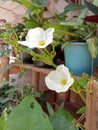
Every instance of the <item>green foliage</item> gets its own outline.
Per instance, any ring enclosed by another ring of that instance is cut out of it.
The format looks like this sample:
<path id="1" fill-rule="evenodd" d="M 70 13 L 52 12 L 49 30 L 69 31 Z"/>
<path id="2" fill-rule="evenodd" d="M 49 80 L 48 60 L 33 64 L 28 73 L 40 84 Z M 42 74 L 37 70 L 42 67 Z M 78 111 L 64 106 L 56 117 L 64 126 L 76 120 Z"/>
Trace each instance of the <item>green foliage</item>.
<path id="1" fill-rule="evenodd" d="M 70 113 L 66 111 L 62 108 L 59 108 L 59 110 L 53 113 L 55 114 L 51 117 L 51 121 L 54 128 L 54 130 L 80 130 L 78 128 L 73 125 L 74 118 L 73 117 Z"/>
<path id="2" fill-rule="evenodd" d="M 6 109 L 5 109 L 2 115 L 1 117 L 0 115 L 0 130 L 4 130 L 5 121 L 6 121 L 8 115 L 6 111 Z"/>
<path id="3" fill-rule="evenodd" d="M 43 111 L 40 106 L 34 98 L 30 96 L 29 96 L 25 98 L 24 98 L 20 104 L 13 110 L 11 114 L 9 114 L 8 118 L 5 122 L 2 128 L 4 129 L 0 129 L 1 130 L 32 130 L 30 129 L 36 130 L 40 130 L 38 129 L 45 130 L 53 130 L 53 128 L 50 122 L 48 117 Z"/>
<path id="4" fill-rule="evenodd" d="M 0 47 L 0 57 L 2 57 L 9 56 L 9 55 L 11 51 L 11 50 L 8 45 L 4 44 L 3 43 Z"/>
<path id="5" fill-rule="evenodd" d="M 91 3 L 86 0 L 84 0 L 84 2 L 88 9 L 93 12 L 93 13 L 97 15 L 98 13 L 98 7 Z"/>
<path id="6" fill-rule="evenodd" d="M 40 6 L 46 6 L 47 4 L 47 0 L 30 0 Z"/>
<path id="7" fill-rule="evenodd" d="M 87 89 L 87 85 L 86 87 L 88 80 L 89 82 L 89 76 L 83 75 L 81 79 L 80 79 L 78 83 L 79 83 L 79 84 L 82 88 L 83 89 Z"/>
<path id="8" fill-rule="evenodd" d="M 43 14 L 48 0 L 12 0 L 19 3 L 26 8 L 26 14 L 29 16 L 23 18 L 25 24 L 21 26 L 21 25 L 17 26 L 16 28 L 12 28 L 12 27 L 8 25 L 6 26 L 6 30 L 0 34 L 0 39 L 3 39 L 4 42 L 11 45 L 13 47 L 14 47 L 16 53 L 20 53 L 22 51 L 30 54 L 33 55 L 33 59 L 38 60 L 40 60 L 44 62 L 49 61 L 54 65 L 52 62 L 55 55 L 57 55 L 52 51 L 48 53 L 45 49 L 45 53 L 42 53 L 42 55 L 37 54 L 31 50 L 28 50 L 19 46 L 17 42 L 18 40 L 22 40 L 27 32 L 24 32 L 23 28 L 29 29 L 40 26 L 46 29 L 49 27 L 54 27 L 55 29 L 53 45 L 53 50 L 54 50 L 56 46 L 64 42 L 63 46 L 67 44 L 72 41 L 79 41 L 79 40 L 83 41 L 85 40 L 91 36 L 93 36 L 95 30 L 94 29 L 95 26 L 92 26 L 92 24 L 85 24 L 82 18 L 85 16 L 84 12 L 79 15 L 75 20 L 76 21 L 66 22 L 66 15 L 69 11 L 78 10 L 84 9 L 84 6 L 80 5 L 79 6 L 75 5 L 69 5 L 65 8 L 63 13 L 59 14 L 54 14 L 52 17 L 48 18 L 44 18 Z M 35 97 L 40 97 L 41 92 L 36 92 L 32 94 L 32 89 L 36 88 L 35 87 L 34 85 L 28 84 L 24 86 L 20 86 L 20 89 L 18 83 L 14 81 L 14 79 L 13 78 L 12 82 L 14 85 L 14 87 L 11 86 L 9 89 L 0 89 L 1 93 L 0 101 L 2 105 L 3 109 L 4 109 L 6 105 L 4 105 L 10 101 L 14 101 L 12 102 L 15 103 L 14 109 L 12 109 L 9 115 L 5 109 L 0 118 L 0 130 L 80 130 L 75 126 L 73 125 L 74 117 L 68 112 L 63 109 L 65 108 L 60 107 L 58 111 L 54 111 L 50 104 L 47 104 L 48 111 L 49 113 L 49 117 L 44 113 L 41 107 L 37 101 L 31 95 Z M 84 76 L 80 79 L 75 79 L 74 83 L 70 89 L 80 95 L 80 96 L 83 100 L 85 103 L 85 98 L 83 94 L 82 96 L 82 91 L 87 92 L 88 91 L 86 86 L 89 79 L 89 77 L 88 76 Z M 26 69 L 19 74 L 19 79 L 23 79 L 24 75 L 31 69 Z M 0 72 L 4 72 L 8 70 L 11 66 L 13 64 L 9 64 L 11 65 L 7 66 L 2 70 L 0 70 Z M 3 81 L 5 82 L 0 83 L 1 86 L 8 86 L 9 82 L 7 81 Z M 84 113 L 86 107 L 79 109 L 77 113 Z M 55 24 L 48 22 L 52 19 L 53 19 L 57 21 Z M 21 37 L 18 35 L 21 29 Z M 17 59 L 18 62 L 21 59 Z M 3 95 L 5 96 L 7 97 L 3 97 Z M 23 80 L 22 83 L 24 82 Z"/>
<path id="9" fill-rule="evenodd" d="M 80 4 L 81 5 L 77 4 L 70 4 L 68 5 L 63 9 L 68 12 L 70 11 L 74 11 L 77 10 L 75 11 L 85 9 L 85 6 Z"/>
<path id="10" fill-rule="evenodd" d="M 86 106 L 84 106 L 80 108 L 77 112 L 77 114 L 82 114 L 86 112 Z"/>
<path id="11" fill-rule="evenodd" d="M 23 19 L 25 23 L 25 27 L 29 29 L 32 28 L 39 26 L 41 26 L 46 22 L 48 21 L 44 18 L 43 14 L 47 3 L 47 0 L 20 0 L 22 1 L 18 0 L 11 0 L 19 3 L 26 8 L 26 15 L 27 13 L 28 17 L 29 18 L 25 17 Z"/>
<path id="12" fill-rule="evenodd" d="M 17 2 L 23 5 L 24 7 L 29 8 L 32 6 L 33 6 L 35 5 L 31 2 L 33 1 L 25 0 L 20 0 L 22 1 L 18 0 L 13 0 L 11 1 Z"/>
<path id="13" fill-rule="evenodd" d="M 71 112 L 66 111 L 64 108 L 64 103 L 62 107 L 62 104 L 57 111 L 54 111 L 50 104 L 48 103 L 47 102 L 47 107 L 49 114 L 51 123 L 52 123 L 54 130 L 79 130 L 79 128 L 75 126 L 74 125 L 74 121 L 75 121 L 74 117 L 69 113 Z"/>
<path id="14" fill-rule="evenodd" d="M 50 104 L 48 103 L 46 103 L 48 111 L 48 112 L 51 118 L 54 114 L 54 111 Z"/>
<path id="15" fill-rule="evenodd" d="M 65 108 L 60 107 L 58 111 L 53 112 L 49 120 L 49 118 L 43 111 L 41 107 L 37 101 L 31 96 L 27 96 L 21 101 L 19 105 L 14 108 L 10 114 L 7 114 L 7 110 L 3 112 L 2 116 L 0 118 L 0 124 L 1 129 L 0 130 L 28 130 L 34 129 L 32 130 L 40 130 L 38 129 L 47 130 L 45 129 L 50 130 L 79 130 L 77 126 L 76 128 L 73 124 L 74 119 L 72 115 L 68 112 L 63 109 Z M 49 109 L 51 109 L 51 106 L 49 106 Z"/>
<path id="16" fill-rule="evenodd" d="M 74 77 L 74 83 L 70 89 L 76 92 L 77 93 L 83 90 L 84 91 L 88 90 L 87 89 L 87 83 L 90 79 L 89 75 L 85 74 L 82 74 L 82 76 L 78 78 L 79 77 Z"/>
<path id="17" fill-rule="evenodd" d="M 20 51 L 18 42 L 17 42 L 19 38 L 17 32 L 16 31 L 12 26 L 12 25 L 7 23 L 5 26 L 5 30 L 0 34 L 0 40 L 4 43 L 9 47 L 9 45 L 12 49 L 13 47 L 13 52 L 15 52 L 15 54 L 19 53 Z M 10 48 L 10 50 L 11 50 L 11 49 Z"/>

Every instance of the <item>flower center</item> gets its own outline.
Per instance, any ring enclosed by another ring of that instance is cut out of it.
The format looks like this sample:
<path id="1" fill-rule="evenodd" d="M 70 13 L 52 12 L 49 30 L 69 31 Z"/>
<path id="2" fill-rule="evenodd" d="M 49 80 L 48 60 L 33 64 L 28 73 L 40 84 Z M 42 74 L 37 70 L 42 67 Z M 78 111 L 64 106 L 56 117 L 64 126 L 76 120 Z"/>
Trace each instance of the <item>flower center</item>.
<path id="1" fill-rule="evenodd" d="M 61 79 L 60 82 L 63 86 L 64 85 L 66 84 L 66 79 Z"/>
<path id="2" fill-rule="evenodd" d="M 40 40 L 39 43 L 40 47 L 41 46 L 45 45 L 45 41 L 44 40 Z"/>

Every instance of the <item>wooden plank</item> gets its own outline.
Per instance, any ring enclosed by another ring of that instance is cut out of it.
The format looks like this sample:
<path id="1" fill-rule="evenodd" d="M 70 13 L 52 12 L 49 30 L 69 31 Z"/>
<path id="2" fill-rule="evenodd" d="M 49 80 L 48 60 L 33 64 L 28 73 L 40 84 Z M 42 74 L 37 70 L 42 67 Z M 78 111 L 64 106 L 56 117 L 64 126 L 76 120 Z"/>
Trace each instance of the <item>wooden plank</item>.
<path id="1" fill-rule="evenodd" d="M 38 90 L 40 89 L 40 88 L 39 83 L 41 76 L 40 78 L 40 74 L 46 76 L 48 74 L 50 74 L 48 73 L 55 69 L 51 68 L 53 69 L 49 68 L 40 68 L 36 67 L 32 64 L 23 64 L 19 66 L 19 65 L 15 63 L 13 67 L 9 70 L 9 74 L 19 74 L 17 73 L 21 72 L 21 70 L 29 68 L 27 69 L 31 69 L 32 75 L 31 74 L 32 84 L 36 85 Z M 42 89 L 41 87 L 41 90 L 44 90 L 44 86 Z"/>
<path id="2" fill-rule="evenodd" d="M 39 87 L 39 72 L 32 72 L 32 84 L 38 85 L 36 86 Z"/>
<path id="3" fill-rule="evenodd" d="M 62 103 L 66 102 L 68 100 L 69 96 L 69 92 L 60 92 L 62 93 L 57 93 L 56 96 L 55 106 L 55 110 L 57 110 L 61 104 Z"/>
<path id="4" fill-rule="evenodd" d="M 93 79 L 90 79 L 92 80 L 88 83 L 87 87 L 88 85 L 88 89 L 92 90 L 91 96 L 90 94 L 87 94 L 86 107 L 87 105 L 86 119 L 86 130 L 98 130 L 98 82 Z"/>
<path id="5" fill-rule="evenodd" d="M 7 57 L 1 57 L 0 60 L 0 70 L 4 69 L 5 66 L 9 64 L 9 58 Z M 3 78 L 6 78 L 4 79 L 9 80 L 9 71 L 7 71 L 3 73 L 0 73 L 0 82 L 2 82 Z"/>
<path id="6" fill-rule="evenodd" d="M 79 95 L 73 91 L 70 91 L 69 99 L 69 103 L 70 102 L 73 104 L 75 104 L 80 108 L 84 106 L 85 106 L 85 104 Z M 81 93 L 84 95 L 85 97 L 85 93 Z"/>
<path id="7" fill-rule="evenodd" d="M 21 67 L 25 68 L 23 69 L 28 68 L 32 70 L 32 71 L 39 72 L 46 75 L 50 73 L 48 72 L 50 72 L 55 69 L 51 68 L 42 68 L 34 67 L 34 65 L 32 64 L 24 64 L 21 66 L 17 65 L 19 64 L 14 64 L 14 66 L 10 69 L 9 73 L 12 74 L 19 72 Z M 17 69 L 17 72 L 14 70 Z"/>

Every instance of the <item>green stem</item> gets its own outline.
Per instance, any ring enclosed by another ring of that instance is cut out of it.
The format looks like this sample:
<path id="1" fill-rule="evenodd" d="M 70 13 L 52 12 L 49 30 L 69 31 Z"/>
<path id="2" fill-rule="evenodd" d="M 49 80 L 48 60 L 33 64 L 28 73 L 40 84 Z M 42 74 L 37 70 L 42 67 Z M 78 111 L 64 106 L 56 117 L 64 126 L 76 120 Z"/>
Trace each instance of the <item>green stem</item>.
<path id="1" fill-rule="evenodd" d="M 86 103 L 86 99 L 85 98 L 81 92 L 80 90 L 78 93 L 81 98 L 84 102 L 85 103 Z"/>
<path id="2" fill-rule="evenodd" d="M 49 55 L 50 55 L 49 51 L 45 48 L 44 47 L 44 51 Z"/>
<path id="3" fill-rule="evenodd" d="M 20 50 L 33 56 L 32 52 L 31 51 L 24 48 L 20 47 Z"/>
<path id="4" fill-rule="evenodd" d="M 52 62 L 51 65 L 55 68 L 58 66 L 56 64 Z"/>
<path id="5" fill-rule="evenodd" d="M 78 123 L 78 127 L 82 130 L 85 130 L 84 126 L 82 124 Z"/>

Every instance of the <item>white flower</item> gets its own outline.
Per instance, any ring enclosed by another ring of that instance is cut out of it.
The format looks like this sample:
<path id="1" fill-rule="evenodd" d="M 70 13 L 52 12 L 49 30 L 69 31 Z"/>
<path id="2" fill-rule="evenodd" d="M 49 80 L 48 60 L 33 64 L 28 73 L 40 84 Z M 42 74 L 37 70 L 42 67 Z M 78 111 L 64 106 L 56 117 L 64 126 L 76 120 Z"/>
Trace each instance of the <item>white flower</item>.
<path id="1" fill-rule="evenodd" d="M 30 48 L 36 48 L 34 47 L 39 48 L 44 48 L 48 46 L 48 45 L 52 43 L 53 39 L 53 36 L 54 28 L 48 28 L 45 32 L 42 28 L 38 27 L 35 27 L 37 28 L 31 29 L 29 30 L 26 36 L 26 41 L 18 41 L 19 44 L 26 46 Z"/>
<path id="2" fill-rule="evenodd" d="M 69 70 L 66 66 L 62 65 L 59 65 L 56 69 L 55 71 L 51 71 L 45 78 L 45 82 L 48 88 L 55 91 L 59 93 L 60 92 L 66 92 L 72 84 L 73 84 L 74 80 L 71 76 Z"/>

